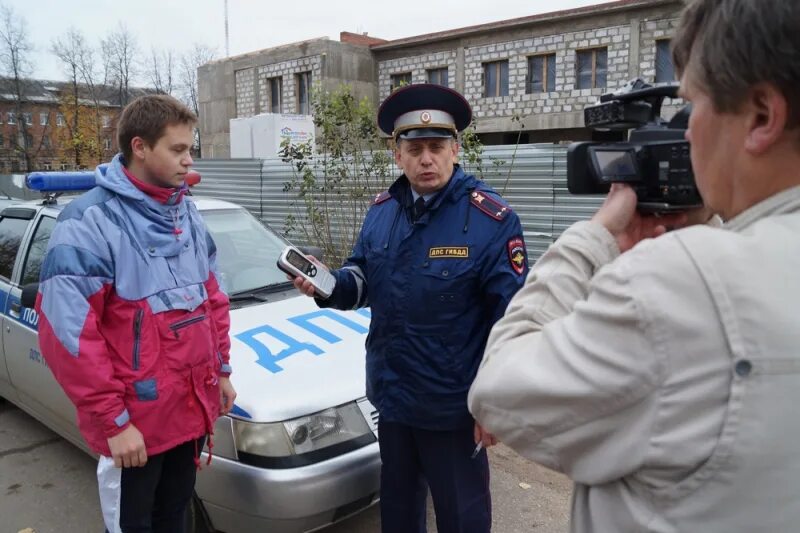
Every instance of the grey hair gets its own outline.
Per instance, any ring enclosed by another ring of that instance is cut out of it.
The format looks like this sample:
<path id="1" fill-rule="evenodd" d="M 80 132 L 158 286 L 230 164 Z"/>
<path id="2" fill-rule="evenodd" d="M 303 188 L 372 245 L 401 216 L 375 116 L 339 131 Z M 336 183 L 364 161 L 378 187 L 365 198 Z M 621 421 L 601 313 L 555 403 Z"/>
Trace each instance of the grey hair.
<path id="1" fill-rule="evenodd" d="M 710 96 L 716 110 L 720 112 L 733 112 L 739 109 L 750 89 L 760 83 L 773 84 L 783 95 L 788 105 L 787 130 L 800 126 L 800 0 L 688 0 L 672 44 L 673 62 L 679 75 L 689 70 L 701 86 Z"/>

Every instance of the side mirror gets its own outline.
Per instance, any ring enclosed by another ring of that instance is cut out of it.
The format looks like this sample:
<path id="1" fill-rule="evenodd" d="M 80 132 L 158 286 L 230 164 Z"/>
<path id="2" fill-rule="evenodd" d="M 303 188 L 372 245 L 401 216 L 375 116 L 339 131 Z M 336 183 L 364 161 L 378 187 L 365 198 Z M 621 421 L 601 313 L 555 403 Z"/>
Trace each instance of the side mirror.
<path id="1" fill-rule="evenodd" d="M 314 246 L 297 246 L 298 249 L 306 255 L 310 255 L 316 258 L 318 261 L 323 262 L 323 253 L 320 247 Z"/>
<path id="2" fill-rule="evenodd" d="M 22 307 L 34 308 L 37 296 L 39 285 L 38 281 L 35 283 L 30 283 L 23 286 L 22 290 L 21 299 L 21 303 Z"/>

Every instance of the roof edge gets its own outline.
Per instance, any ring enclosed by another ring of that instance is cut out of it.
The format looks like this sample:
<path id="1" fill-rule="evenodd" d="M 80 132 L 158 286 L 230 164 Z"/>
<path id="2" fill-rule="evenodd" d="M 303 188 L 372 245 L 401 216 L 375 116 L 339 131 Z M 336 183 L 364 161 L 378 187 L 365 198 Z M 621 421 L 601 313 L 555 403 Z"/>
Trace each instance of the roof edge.
<path id="1" fill-rule="evenodd" d="M 651 7 L 676 3 L 680 3 L 680 0 L 618 0 L 610 2 L 590 5 L 571 9 L 552 11 L 518 18 L 508 19 L 487 23 L 392 40 L 385 43 L 371 45 L 370 49 L 376 51 L 391 50 L 438 40 L 444 40 L 470 36 L 498 29 L 506 30 L 528 25 L 559 20 L 566 20 L 599 13 L 620 12 L 642 7 Z"/>

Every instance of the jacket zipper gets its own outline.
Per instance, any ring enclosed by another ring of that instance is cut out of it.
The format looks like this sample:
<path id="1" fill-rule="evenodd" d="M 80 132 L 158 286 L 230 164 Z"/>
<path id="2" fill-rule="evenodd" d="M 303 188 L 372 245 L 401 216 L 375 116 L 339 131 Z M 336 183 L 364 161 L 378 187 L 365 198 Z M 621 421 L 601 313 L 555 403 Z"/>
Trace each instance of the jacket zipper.
<path id="1" fill-rule="evenodd" d="M 133 370 L 138 370 L 140 362 L 140 345 L 141 329 L 144 312 L 144 310 L 140 309 L 136 311 L 133 329 L 134 336 L 133 351 L 132 364 Z"/>
<path id="2" fill-rule="evenodd" d="M 206 315 L 204 314 L 194 317 L 176 322 L 169 326 L 177 340 L 179 338 L 178 331 L 179 330 L 201 321 L 205 320 Z"/>

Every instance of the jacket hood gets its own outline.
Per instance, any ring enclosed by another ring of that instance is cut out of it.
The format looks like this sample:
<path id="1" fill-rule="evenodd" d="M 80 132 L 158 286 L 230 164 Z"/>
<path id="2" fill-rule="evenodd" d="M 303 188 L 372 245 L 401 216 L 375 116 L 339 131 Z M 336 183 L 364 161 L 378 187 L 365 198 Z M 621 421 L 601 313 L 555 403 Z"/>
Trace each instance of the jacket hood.
<path id="1" fill-rule="evenodd" d="M 125 171 L 123 155 L 121 153 L 116 155 L 108 165 L 100 165 L 95 170 L 95 181 L 97 185 L 106 189 L 118 195 L 126 197 L 135 200 L 141 200 L 150 197 L 131 182 L 126 175 Z M 175 201 L 171 199 L 166 205 L 178 205 L 182 196 L 179 189 L 175 189 L 174 195 Z"/>
<path id="2" fill-rule="evenodd" d="M 126 176 L 123 166 L 124 161 L 122 154 L 118 154 L 108 165 L 98 166 L 95 172 L 95 180 L 98 187 L 105 189 L 119 198 L 126 211 L 130 211 L 132 220 L 140 219 L 133 227 L 138 241 L 157 250 L 157 254 L 169 256 L 178 253 L 185 242 L 191 236 L 191 216 L 187 207 L 188 201 L 180 201 L 181 195 L 177 188 L 175 194 L 178 203 L 162 204 L 135 186 Z M 195 209 L 195 216 L 200 217 Z"/>

